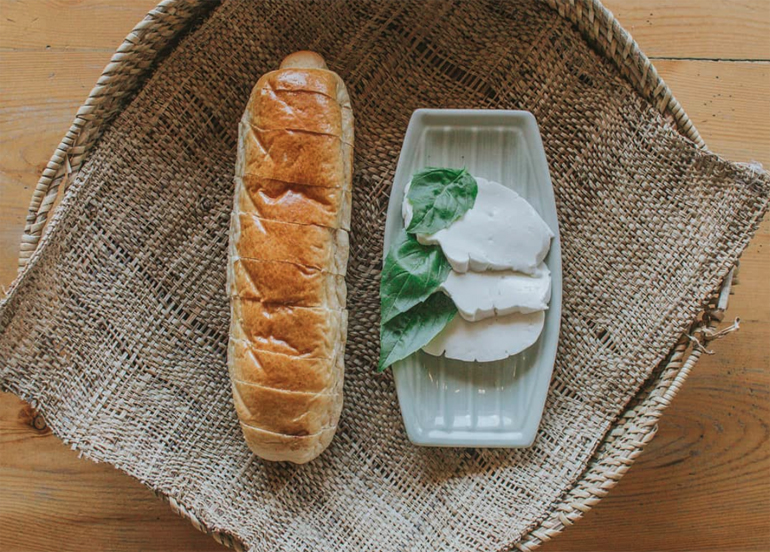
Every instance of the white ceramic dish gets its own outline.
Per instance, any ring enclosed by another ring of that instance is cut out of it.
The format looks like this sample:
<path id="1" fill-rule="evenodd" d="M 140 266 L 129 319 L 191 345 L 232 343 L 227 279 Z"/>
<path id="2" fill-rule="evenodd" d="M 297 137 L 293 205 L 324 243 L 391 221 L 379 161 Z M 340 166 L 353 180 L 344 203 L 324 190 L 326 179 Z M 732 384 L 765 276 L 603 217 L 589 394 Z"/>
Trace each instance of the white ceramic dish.
<path id="1" fill-rule="evenodd" d="M 501 361 L 487 363 L 463 362 L 432 356 L 420 351 L 392 366 L 400 405 L 409 440 L 418 445 L 464 447 L 527 447 L 534 441 L 543 411 L 557 349 L 561 311 L 562 285 L 561 252 L 554 196 L 546 158 L 536 120 L 532 114 L 522 111 L 421 109 L 414 112 L 409 123 L 394 179 L 387 216 L 384 243 L 386 253 L 391 242 L 403 226 L 401 207 L 405 187 L 414 172 L 428 166 L 465 167 L 474 175 L 496 181 L 515 190 L 535 208 L 555 234 L 546 262 L 552 274 L 552 296 L 543 331 L 537 342 L 522 353 Z"/>

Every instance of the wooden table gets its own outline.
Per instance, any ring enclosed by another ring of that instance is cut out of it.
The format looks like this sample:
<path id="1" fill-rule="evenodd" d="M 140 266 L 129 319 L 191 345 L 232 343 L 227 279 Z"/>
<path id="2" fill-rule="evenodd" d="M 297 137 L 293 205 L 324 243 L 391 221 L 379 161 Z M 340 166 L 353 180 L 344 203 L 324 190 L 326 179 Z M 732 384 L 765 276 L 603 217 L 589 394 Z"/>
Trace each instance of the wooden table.
<path id="1" fill-rule="evenodd" d="M 726 317 L 741 317 L 741 331 L 713 344 L 716 355 L 704 357 L 660 423 L 660 433 L 617 487 L 573 528 L 544 547 L 545 551 L 616 550 L 770 550 L 770 278 L 770 224 L 766 221 L 742 259 L 739 282 Z M 116 46 L 156 0 L 0 0 L 0 284 L 7 285 L 14 277 L 18 244 L 29 198 L 40 173 Z M 28 408 L 12 394 L 0 394 L 0 550 L 219 550 L 224 549 L 174 514 L 141 484 L 113 468 L 83 460 L 44 429 L 38 430 Z M 770 168 L 770 4 L 767 0 L 721 1 L 695 0 L 609 0 L 608 6 L 651 58 L 713 150 L 736 161 L 756 160 Z"/>

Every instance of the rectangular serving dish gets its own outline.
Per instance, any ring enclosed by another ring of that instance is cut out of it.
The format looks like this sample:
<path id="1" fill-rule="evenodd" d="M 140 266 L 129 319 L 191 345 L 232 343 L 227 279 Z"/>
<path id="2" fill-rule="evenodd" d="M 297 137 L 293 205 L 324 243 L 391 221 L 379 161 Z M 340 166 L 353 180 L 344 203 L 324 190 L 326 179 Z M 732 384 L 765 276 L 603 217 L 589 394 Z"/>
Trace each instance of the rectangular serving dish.
<path id="1" fill-rule="evenodd" d="M 409 440 L 418 445 L 464 447 L 526 447 L 533 443 L 541 419 L 556 355 L 560 325 L 562 290 L 561 252 L 555 201 L 546 158 L 536 120 L 530 112 L 502 110 L 456 110 L 420 109 L 413 113 L 406 133 L 393 183 L 388 209 L 384 242 L 384 254 L 403 226 L 401 210 L 405 187 L 413 173 L 427 166 L 467 168 L 471 174 L 498 182 L 516 191 L 532 205 L 554 232 L 555 237 L 545 261 L 552 275 L 552 296 L 543 331 L 535 344 L 521 353 L 501 361 L 485 363 L 457 361 L 429 355 L 420 351 L 392 366 L 401 410 Z"/>

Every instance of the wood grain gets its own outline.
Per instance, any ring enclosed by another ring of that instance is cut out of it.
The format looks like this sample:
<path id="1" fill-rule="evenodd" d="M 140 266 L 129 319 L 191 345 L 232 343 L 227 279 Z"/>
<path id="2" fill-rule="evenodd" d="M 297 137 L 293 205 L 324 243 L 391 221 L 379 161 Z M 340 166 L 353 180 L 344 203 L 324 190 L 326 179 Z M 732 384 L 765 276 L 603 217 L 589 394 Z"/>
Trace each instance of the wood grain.
<path id="1" fill-rule="evenodd" d="M 598 506 L 555 540 L 545 545 L 543 551 L 591 552 L 598 549 L 624 551 L 641 550 L 660 551 L 703 550 L 726 551 L 770 551 L 770 346 L 770 286 L 766 275 L 770 272 L 770 220 L 766 220 L 742 258 L 738 282 L 727 312 L 727 318 L 740 317 L 741 331 L 709 345 L 716 355 L 703 357 L 660 421 L 658 434 L 630 471 Z"/>
<path id="2" fill-rule="evenodd" d="M 7 286 L 16 274 L 16 255 L 32 190 L 47 162 L 114 51 L 130 31 L 157 2 L 153 0 L 35 0 L 30 2 L 0 0 L 0 191 L 0 286 Z"/>
<path id="3" fill-rule="evenodd" d="M 711 150 L 733 161 L 759 161 L 766 167 L 770 167 L 770 70 L 770 62 L 724 62 L 702 61 L 658 60 L 654 62 L 658 71 L 685 109 Z"/>
<path id="4" fill-rule="evenodd" d="M 703 359 L 662 419 L 659 434 L 616 489 L 573 528 L 542 549 L 547 551 L 618 550 L 770 550 L 770 410 L 770 283 L 770 224 L 767 220 L 743 257 L 739 283 L 727 316 L 741 316 L 742 330 L 711 346 L 718 354 Z M 33 2 L 0 1 L 0 284 L 7 285 L 15 274 L 17 246 L 29 197 L 39 174 L 114 49 L 156 0 L 37 0 Z M 0 394 L 0 550 L 220 550 L 224 549 L 177 516 L 138 482 L 109 466 L 85 461 L 46 431 L 34 430 L 31 410 L 13 395 Z M 739 2 L 695 0 L 611 0 L 607 3 L 650 56 L 674 58 L 770 59 L 770 10 L 765 0 Z M 655 64 L 695 122 L 711 149 L 737 161 L 757 160 L 770 167 L 770 89 L 767 63 L 655 60 Z"/>
<path id="5" fill-rule="evenodd" d="M 0 6 L 0 15 L 3 31 L 0 35 L 0 50 L 32 50 L 36 51 L 51 50 L 103 50 L 110 55 L 128 33 L 158 2 L 154 0 L 45 0 L 15 1 L 3 0 Z"/>
<path id="6" fill-rule="evenodd" d="M 49 158 L 72 122 L 76 112 L 85 99 L 110 57 L 110 52 L 23 52 L 3 52 L 0 56 L 0 81 L 2 85 L 0 100 L 0 186 L 4 192 L 0 196 L 0 252 L 0 284 L 8 285 L 16 273 L 16 263 L 13 257 L 17 254 L 27 208 L 32 191 Z"/>
<path id="7" fill-rule="evenodd" d="M 0 547 L 4 551 L 59 551 L 108 550 L 115 551 L 158 550 L 183 550 L 187 551 L 224 550 L 217 542 L 196 530 L 185 520 L 175 514 L 140 483 L 106 464 L 97 464 L 80 458 L 47 430 L 35 429 L 31 409 L 13 395 L 2 393 L 0 398 Z"/>
<path id="8" fill-rule="evenodd" d="M 756 59 L 767 59 L 770 51 L 770 7 L 767 0 L 606 0 L 604 4 L 631 34 L 649 58 L 728 59 L 733 60 Z"/>
<path id="9" fill-rule="evenodd" d="M 712 59 L 762 59 L 766 57 L 761 53 L 770 50 L 770 12 L 766 0 L 717 0 L 711 2 L 700 0 L 608 0 L 605 4 L 631 33 L 649 57 L 678 57 Z M 113 51 L 123 37 L 157 2 L 153 0 L 84 0 L 78 1 L 36 0 L 29 2 L 13 2 L 4 0 L 2 4 L 3 35 L 0 39 L 0 49 L 33 50 L 71 50 L 76 49 Z M 736 41 L 734 29 L 741 29 L 741 39 Z"/>

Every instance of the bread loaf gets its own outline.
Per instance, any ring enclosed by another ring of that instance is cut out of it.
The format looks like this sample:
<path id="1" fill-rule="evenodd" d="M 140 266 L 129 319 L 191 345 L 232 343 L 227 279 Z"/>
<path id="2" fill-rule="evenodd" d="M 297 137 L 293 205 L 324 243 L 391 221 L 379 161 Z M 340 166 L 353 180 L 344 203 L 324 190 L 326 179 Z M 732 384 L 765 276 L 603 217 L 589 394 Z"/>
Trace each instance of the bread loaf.
<path id="1" fill-rule="evenodd" d="M 348 93 L 340 77 L 327 69 L 323 58 L 311 52 L 298 52 L 285 58 L 278 70 L 266 74 L 256 83 L 240 124 L 228 264 L 228 292 L 232 309 L 228 361 L 235 408 L 247 443 L 253 452 L 267 460 L 305 463 L 316 457 L 328 446 L 334 434 L 341 411 L 347 321 L 345 276 L 348 257 L 348 231 L 350 227 L 353 142 L 353 117 Z"/>

